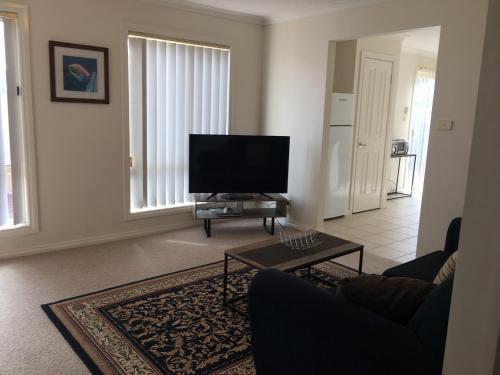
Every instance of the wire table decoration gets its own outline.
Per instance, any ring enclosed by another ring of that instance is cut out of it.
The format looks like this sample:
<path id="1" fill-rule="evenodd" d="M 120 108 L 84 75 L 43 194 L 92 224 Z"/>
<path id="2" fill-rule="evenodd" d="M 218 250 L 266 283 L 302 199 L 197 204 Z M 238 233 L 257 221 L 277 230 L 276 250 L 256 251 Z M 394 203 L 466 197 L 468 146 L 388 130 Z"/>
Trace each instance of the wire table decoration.
<path id="1" fill-rule="evenodd" d="M 292 233 L 284 226 L 281 223 L 277 218 L 276 220 L 279 226 L 279 230 L 280 242 L 285 246 L 293 250 L 305 250 L 313 248 L 323 243 L 317 238 L 318 232 L 313 230 L 309 230 L 304 232 Z"/>

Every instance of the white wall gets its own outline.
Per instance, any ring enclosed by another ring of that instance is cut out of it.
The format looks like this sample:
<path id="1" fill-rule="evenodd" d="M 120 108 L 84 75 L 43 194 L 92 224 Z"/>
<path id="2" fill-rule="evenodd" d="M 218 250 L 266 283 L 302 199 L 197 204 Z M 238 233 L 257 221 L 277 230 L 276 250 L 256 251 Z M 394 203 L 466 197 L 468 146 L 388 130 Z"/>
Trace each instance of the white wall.
<path id="1" fill-rule="evenodd" d="M 80 240 L 90 238 L 96 240 L 111 239 L 124 233 L 137 234 L 144 230 L 161 230 L 188 223 L 192 221 L 190 212 L 142 220 L 124 221 L 122 179 L 123 175 L 122 120 L 122 76 L 121 23 L 132 23 L 155 28 L 166 35 L 219 42 L 231 45 L 231 83 L 230 128 L 231 133 L 254 134 L 259 132 L 261 73 L 261 57 L 263 34 L 262 26 L 173 9 L 152 1 L 124 0 L 26 0 L 30 13 L 31 62 L 32 70 L 40 226 L 40 232 L 33 235 L 3 239 L 0 243 L 0 256 L 19 254 L 26 250 L 36 250 L 80 244 Z M 50 102 L 48 40 L 55 40 L 108 47 L 110 62 L 110 105 L 58 103 Z"/>
<path id="2" fill-rule="evenodd" d="M 500 35 L 500 0 L 491 0 L 490 6 L 477 109 L 467 186 L 459 256 L 457 265 L 444 366 L 444 375 L 496 375 L 500 374 L 500 286 L 500 243 L 499 226 L 500 198 L 498 194 L 500 185 L 500 173 L 498 151 L 500 108 L 497 101 L 500 96 L 500 51 L 497 46 Z"/>
<path id="3" fill-rule="evenodd" d="M 391 56 L 398 60 L 401 53 L 402 41 L 395 38 L 375 36 L 360 38 L 356 40 L 336 41 L 335 63 L 335 70 L 333 86 L 333 92 L 350 93 L 356 93 L 358 88 L 359 72 L 361 61 L 361 54 L 363 51 L 377 53 Z M 396 65 L 395 74 L 397 81 L 398 74 Z"/>
<path id="4" fill-rule="evenodd" d="M 402 40 L 396 38 L 377 36 L 368 36 L 370 37 L 359 38 L 357 41 L 356 62 L 354 89 L 357 93 L 359 81 L 361 64 L 361 54 L 363 51 L 381 54 L 393 57 L 395 60 L 393 70 L 393 81 L 397 83 L 399 66 L 399 59 L 401 52 L 402 44 Z M 391 103 L 391 113 L 394 106 L 394 103 Z"/>
<path id="5" fill-rule="evenodd" d="M 441 133 L 432 129 L 429 150 L 426 190 L 423 198 L 419 244 L 420 253 L 442 247 L 446 228 L 451 218 L 462 214 L 467 170 L 477 91 L 486 13 L 487 0 L 470 1 L 464 0 L 425 0 L 421 1 L 400 0 L 273 25 L 266 27 L 265 44 L 263 107 L 263 128 L 266 134 L 285 134 L 291 136 L 291 164 L 289 186 L 289 195 L 292 200 L 291 219 L 298 223 L 315 227 L 322 221 L 322 209 L 321 200 L 325 166 L 322 156 L 325 127 L 324 121 L 328 44 L 329 40 L 340 40 L 353 39 L 365 36 L 438 25 L 442 27 L 435 105 L 433 118 L 450 117 L 455 120 L 455 131 Z"/>

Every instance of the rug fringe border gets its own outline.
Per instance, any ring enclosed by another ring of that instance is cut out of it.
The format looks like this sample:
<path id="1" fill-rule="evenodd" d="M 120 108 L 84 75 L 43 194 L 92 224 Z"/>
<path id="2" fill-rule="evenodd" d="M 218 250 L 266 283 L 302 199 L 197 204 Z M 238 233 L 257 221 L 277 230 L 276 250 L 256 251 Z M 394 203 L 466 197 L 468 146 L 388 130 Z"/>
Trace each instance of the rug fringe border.
<path id="1" fill-rule="evenodd" d="M 42 310 L 44 311 L 49 319 L 54 325 L 58 330 L 63 337 L 80 359 L 86 366 L 92 375 L 103 375 L 103 373 L 88 354 L 85 351 L 79 343 L 71 334 L 68 329 L 64 326 L 56 315 L 51 309 L 50 304 L 41 305 Z"/>

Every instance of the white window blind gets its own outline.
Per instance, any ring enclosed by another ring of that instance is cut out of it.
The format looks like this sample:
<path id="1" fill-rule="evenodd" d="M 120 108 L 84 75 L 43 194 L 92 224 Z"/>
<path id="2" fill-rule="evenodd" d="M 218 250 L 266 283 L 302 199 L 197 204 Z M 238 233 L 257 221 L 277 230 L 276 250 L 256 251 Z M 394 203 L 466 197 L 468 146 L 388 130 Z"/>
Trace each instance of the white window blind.
<path id="1" fill-rule="evenodd" d="M 228 48 L 216 47 L 130 35 L 128 41 L 129 87 L 129 139 L 131 160 L 130 173 L 130 206 L 132 212 L 165 208 L 185 204 L 191 201 L 188 191 L 188 134 L 227 134 L 228 116 L 229 78 L 230 52 Z"/>
<path id="2" fill-rule="evenodd" d="M 19 91 L 20 81 L 17 40 L 17 15 L 13 13 L 0 12 L 0 229 L 7 229 L 28 223 L 28 208 L 26 167 L 24 150 L 25 146 L 21 114 L 21 98 Z"/>

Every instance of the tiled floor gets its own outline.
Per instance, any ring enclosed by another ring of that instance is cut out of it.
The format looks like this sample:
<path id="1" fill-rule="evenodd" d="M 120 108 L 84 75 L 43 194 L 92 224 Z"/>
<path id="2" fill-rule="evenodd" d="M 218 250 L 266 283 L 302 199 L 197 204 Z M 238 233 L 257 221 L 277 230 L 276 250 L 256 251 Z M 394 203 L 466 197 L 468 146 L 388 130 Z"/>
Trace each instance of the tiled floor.
<path id="1" fill-rule="evenodd" d="M 324 222 L 324 231 L 349 240 L 361 243 L 365 245 L 365 251 L 375 254 L 384 258 L 394 260 L 402 263 L 415 259 L 420 211 L 420 201 L 415 198 L 403 198 L 388 201 L 387 208 L 359 213 L 336 219 L 328 220 Z"/>

